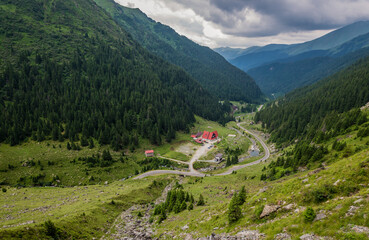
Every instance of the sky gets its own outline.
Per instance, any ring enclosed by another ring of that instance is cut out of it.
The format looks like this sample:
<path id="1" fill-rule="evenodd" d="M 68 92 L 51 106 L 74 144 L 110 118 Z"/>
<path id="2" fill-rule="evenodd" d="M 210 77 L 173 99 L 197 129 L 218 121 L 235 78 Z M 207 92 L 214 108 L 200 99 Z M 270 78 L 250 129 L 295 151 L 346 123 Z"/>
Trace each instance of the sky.
<path id="1" fill-rule="evenodd" d="M 252 46 L 261 46 L 273 43 L 284 44 L 299 43 L 314 39 L 343 26 L 362 20 L 369 20 L 369 0 L 114 0 L 122 5 L 133 8 L 139 8 L 151 18 L 171 27 L 177 32 L 202 45 L 213 48 L 220 47 L 237 47 L 244 48 Z"/>

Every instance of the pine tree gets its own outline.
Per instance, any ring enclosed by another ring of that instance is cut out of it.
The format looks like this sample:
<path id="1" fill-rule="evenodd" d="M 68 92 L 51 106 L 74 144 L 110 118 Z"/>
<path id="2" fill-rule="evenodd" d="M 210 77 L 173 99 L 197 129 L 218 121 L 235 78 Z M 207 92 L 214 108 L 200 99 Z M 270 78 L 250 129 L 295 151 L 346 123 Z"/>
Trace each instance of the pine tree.
<path id="1" fill-rule="evenodd" d="M 197 206 L 204 206 L 205 204 L 204 198 L 203 197 L 201 193 L 200 195 L 198 203 L 197 201 Z"/>
<path id="2" fill-rule="evenodd" d="M 89 144 L 86 136 L 83 135 L 81 138 L 80 143 L 82 147 L 88 146 Z"/>
<path id="3" fill-rule="evenodd" d="M 183 201 L 180 207 L 180 210 L 183 211 L 187 209 L 187 205 L 185 201 Z"/>
<path id="4" fill-rule="evenodd" d="M 94 142 L 92 138 L 90 138 L 89 141 L 89 147 L 90 149 L 94 148 Z"/>
<path id="5" fill-rule="evenodd" d="M 191 210 L 193 210 L 193 203 L 191 201 L 189 205 L 188 204 L 188 208 L 189 212 Z"/>
<path id="6" fill-rule="evenodd" d="M 69 150 L 73 149 L 72 148 L 69 141 L 67 144 L 67 149 Z"/>
<path id="7" fill-rule="evenodd" d="M 235 193 L 233 196 L 228 208 L 228 219 L 230 224 L 235 222 L 241 218 L 242 216 L 241 210 L 239 204 L 239 199 L 237 194 Z"/>
<path id="8" fill-rule="evenodd" d="M 240 206 L 244 204 L 246 200 L 246 191 L 244 186 L 243 185 L 238 195 L 238 205 L 240 205 Z"/>

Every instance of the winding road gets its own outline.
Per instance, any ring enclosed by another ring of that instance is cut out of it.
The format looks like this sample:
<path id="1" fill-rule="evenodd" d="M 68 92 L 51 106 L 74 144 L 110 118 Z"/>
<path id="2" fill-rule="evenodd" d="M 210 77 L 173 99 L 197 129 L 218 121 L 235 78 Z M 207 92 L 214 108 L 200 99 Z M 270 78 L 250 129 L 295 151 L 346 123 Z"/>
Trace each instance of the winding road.
<path id="1" fill-rule="evenodd" d="M 167 170 L 157 170 L 149 171 L 135 177 L 133 179 L 141 179 L 150 176 L 164 174 L 173 174 L 199 177 L 210 176 L 205 174 L 198 171 L 194 169 L 193 165 L 201 156 L 205 154 L 210 150 L 209 147 L 213 144 L 209 143 L 206 143 L 198 149 L 192 157 L 189 163 L 189 171 Z M 257 134 L 246 129 L 241 126 L 241 123 L 236 124 L 239 128 L 253 136 L 257 141 L 259 141 L 263 148 L 265 153 L 263 157 L 253 162 L 242 165 L 233 166 L 223 173 L 211 175 L 214 176 L 222 176 L 231 174 L 234 171 L 250 166 L 254 165 L 267 160 L 270 156 L 270 152 L 267 146 L 261 138 Z M 242 135 L 238 130 L 237 132 Z"/>

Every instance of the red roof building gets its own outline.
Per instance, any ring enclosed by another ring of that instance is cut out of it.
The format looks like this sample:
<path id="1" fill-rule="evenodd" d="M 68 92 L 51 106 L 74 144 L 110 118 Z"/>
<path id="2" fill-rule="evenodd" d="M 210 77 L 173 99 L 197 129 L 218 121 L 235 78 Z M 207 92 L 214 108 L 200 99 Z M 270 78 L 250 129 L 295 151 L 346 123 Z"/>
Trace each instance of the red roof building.
<path id="1" fill-rule="evenodd" d="M 218 138 L 218 132 L 216 131 L 210 132 L 204 131 L 202 138 L 204 139 L 213 140 Z"/>
<path id="2" fill-rule="evenodd" d="M 204 131 L 202 137 L 204 139 L 210 139 L 208 137 L 210 133 L 208 131 Z"/>
<path id="3" fill-rule="evenodd" d="M 146 150 L 145 153 L 146 157 L 153 157 L 154 155 L 154 150 Z"/>

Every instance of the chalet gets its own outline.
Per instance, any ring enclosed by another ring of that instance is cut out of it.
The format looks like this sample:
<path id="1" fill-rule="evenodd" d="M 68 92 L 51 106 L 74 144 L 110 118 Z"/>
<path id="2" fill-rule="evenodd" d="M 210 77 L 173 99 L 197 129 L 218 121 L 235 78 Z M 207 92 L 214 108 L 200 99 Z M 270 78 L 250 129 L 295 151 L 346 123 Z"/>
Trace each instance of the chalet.
<path id="1" fill-rule="evenodd" d="M 145 156 L 148 157 L 154 157 L 154 150 L 146 150 L 145 152 Z"/>
<path id="2" fill-rule="evenodd" d="M 216 131 L 210 132 L 204 131 L 204 132 L 202 136 L 203 139 L 214 140 L 218 138 L 218 132 Z"/>

